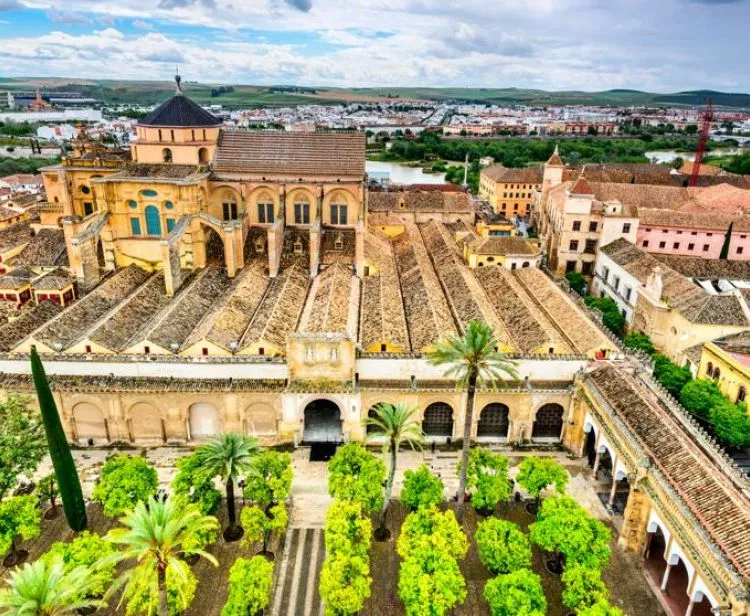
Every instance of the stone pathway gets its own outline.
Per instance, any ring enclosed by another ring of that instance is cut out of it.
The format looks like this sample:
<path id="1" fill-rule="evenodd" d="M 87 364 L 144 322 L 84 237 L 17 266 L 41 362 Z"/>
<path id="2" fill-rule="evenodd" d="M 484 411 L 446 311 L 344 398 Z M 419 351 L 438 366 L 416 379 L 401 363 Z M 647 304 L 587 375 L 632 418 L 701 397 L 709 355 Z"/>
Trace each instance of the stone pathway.
<path id="1" fill-rule="evenodd" d="M 280 572 L 271 613 L 274 616 L 324 616 L 324 606 L 318 591 L 320 571 L 325 556 L 324 531 L 320 528 L 293 528 L 288 531 L 283 560 L 280 566 Z"/>

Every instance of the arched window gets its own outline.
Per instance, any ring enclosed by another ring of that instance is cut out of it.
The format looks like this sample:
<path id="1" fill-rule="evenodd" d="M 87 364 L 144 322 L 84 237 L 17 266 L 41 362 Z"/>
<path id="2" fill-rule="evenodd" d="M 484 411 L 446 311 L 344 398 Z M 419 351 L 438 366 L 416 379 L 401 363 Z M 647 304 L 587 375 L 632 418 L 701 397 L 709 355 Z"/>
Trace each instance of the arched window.
<path id="1" fill-rule="evenodd" d="M 530 266 L 530 263 L 527 261 L 526 261 L 522 263 L 522 268 L 526 268 Z"/>
<path id="2" fill-rule="evenodd" d="M 149 236 L 162 236 L 160 213 L 157 207 L 152 205 L 145 208 L 146 231 Z"/>
<path id="3" fill-rule="evenodd" d="M 333 199 L 330 206 L 330 223 L 336 225 L 343 225 L 348 224 L 348 206 L 346 201 L 341 195 L 337 194 Z"/>
<path id="4" fill-rule="evenodd" d="M 744 386 L 740 386 L 740 387 L 738 391 L 736 402 L 738 403 L 744 401 L 746 397 L 746 389 Z"/>
<path id="5" fill-rule="evenodd" d="M 310 224 L 310 204 L 306 197 L 296 197 L 294 204 L 294 224 Z"/>
<path id="6" fill-rule="evenodd" d="M 453 411 L 451 406 L 446 403 L 440 402 L 430 404 L 425 410 L 422 425 L 425 435 L 430 436 L 451 437 L 453 432 Z"/>
<path id="7" fill-rule="evenodd" d="M 162 151 L 162 159 L 164 163 L 171 163 L 173 160 L 173 155 L 171 149 L 165 147 Z"/>
<path id="8" fill-rule="evenodd" d="M 706 373 L 709 378 L 711 378 L 713 374 L 713 366 L 712 362 L 708 362 L 707 367 L 707 371 Z"/>
<path id="9" fill-rule="evenodd" d="M 274 201 L 269 193 L 264 193 L 259 196 L 257 203 L 258 222 L 271 224 L 274 223 Z"/>
<path id="10" fill-rule="evenodd" d="M 223 220 L 236 220 L 238 214 L 237 201 L 235 195 L 230 191 L 226 191 L 223 196 L 222 203 Z"/>
<path id="11" fill-rule="evenodd" d="M 204 165 L 209 163 L 209 152 L 207 148 L 203 147 L 198 150 L 199 163 Z"/>
<path id="12" fill-rule="evenodd" d="M 714 369 L 713 376 L 714 380 L 718 380 L 721 376 L 721 372 L 719 367 L 717 365 Z"/>

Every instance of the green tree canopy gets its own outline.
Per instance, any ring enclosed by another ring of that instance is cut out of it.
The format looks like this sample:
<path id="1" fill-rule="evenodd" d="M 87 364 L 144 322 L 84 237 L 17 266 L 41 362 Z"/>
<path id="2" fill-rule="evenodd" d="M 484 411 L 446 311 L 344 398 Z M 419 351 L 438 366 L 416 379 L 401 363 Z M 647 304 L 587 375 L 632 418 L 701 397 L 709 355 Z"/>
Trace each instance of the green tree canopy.
<path id="1" fill-rule="evenodd" d="M 520 464 L 517 479 L 518 483 L 530 494 L 536 498 L 539 498 L 543 490 L 550 486 L 554 486 L 558 494 L 563 494 L 566 489 L 569 476 L 565 468 L 558 463 L 552 458 L 532 456 L 526 456 Z"/>
<path id="2" fill-rule="evenodd" d="M 201 469 L 200 474 L 206 479 L 213 479 L 217 477 L 225 484 L 228 519 L 228 527 L 224 533 L 225 540 L 231 541 L 238 540 L 243 534 L 242 528 L 236 524 L 236 506 L 234 492 L 234 487 L 238 483 L 240 476 L 248 471 L 252 461 L 259 451 L 257 440 L 244 434 L 234 433 L 225 433 L 199 447 L 194 454 L 197 458 Z"/>
<path id="3" fill-rule="evenodd" d="M 43 424 L 39 412 L 30 406 L 31 400 L 28 396 L 10 394 L 0 400 L 0 456 L 0 500 L 15 487 L 21 475 L 31 476 L 38 466 L 47 449 Z"/>
<path id="4" fill-rule="evenodd" d="M 442 481 L 436 476 L 431 473 L 427 466 L 423 464 L 416 471 L 406 470 L 404 474 L 404 482 L 400 497 L 401 502 L 412 509 L 416 509 L 420 507 L 429 507 L 439 504 L 444 499 L 444 486 Z"/>
<path id="5" fill-rule="evenodd" d="M 565 569 L 561 577 L 564 587 L 562 597 L 563 605 L 572 610 L 576 611 L 594 604 L 608 601 L 609 593 L 601 577 L 600 570 L 591 568 L 578 564 L 570 564 Z"/>
<path id="6" fill-rule="evenodd" d="M 680 395 L 680 401 L 687 410 L 704 420 L 708 420 L 711 409 L 716 405 L 724 403 L 725 399 L 718 386 L 713 380 L 703 379 L 695 379 L 686 383 L 682 388 Z"/>
<path id="7" fill-rule="evenodd" d="M 263 507 L 285 501 L 291 489 L 293 473 L 291 463 L 291 456 L 287 453 L 278 452 L 273 450 L 259 452 L 251 461 L 245 479 L 244 495 L 247 500 Z"/>
<path id="8" fill-rule="evenodd" d="M 92 498 L 103 505 L 103 513 L 108 517 L 117 517 L 130 510 L 138 503 L 144 501 L 156 493 L 158 486 L 158 479 L 156 470 L 143 458 L 139 456 L 116 455 L 109 458 L 105 463 L 101 471 L 99 480 L 92 493 Z"/>
<path id="9" fill-rule="evenodd" d="M 588 296 L 583 299 L 586 305 L 602 313 L 602 324 L 618 336 L 622 336 L 625 325 L 625 319 L 620 311 L 618 306 L 615 301 L 608 297 L 594 297 Z"/>
<path id="10" fill-rule="evenodd" d="M 245 616 L 258 614 L 267 607 L 270 602 L 273 578 L 273 563 L 260 556 L 256 556 L 251 559 L 238 558 L 231 567 L 229 574 L 229 588 L 228 599 L 221 612 L 221 616 Z"/>
<path id="11" fill-rule="evenodd" d="M 213 478 L 206 477 L 202 470 L 200 459 L 194 453 L 177 460 L 177 473 L 172 481 L 171 486 L 175 495 L 184 498 L 189 502 L 197 505 L 203 515 L 213 515 L 218 511 L 221 501 L 221 493 L 214 487 Z"/>
<path id="12" fill-rule="evenodd" d="M 202 534 L 216 531 L 219 526 L 215 517 L 202 515 L 196 505 L 189 504 L 180 498 L 167 498 L 163 502 L 151 497 L 148 502 L 140 501 L 120 521 L 123 526 L 110 531 L 105 539 L 122 548 L 112 558 L 113 562 L 125 563 L 125 569 L 112 590 L 125 586 L 121 601 L 127 602 L 127 614 L 156 614 L 163 616 L 180 614 L 186 610 L 193 598 L 197 582 L 187 563 L 182 557 L 187 554 L 197 554 L 217 566 L 217 561 L 212 555 L 194 547 L 197 538 Z"/>
<path id="13" fill-rule="evenodd" d="M 718 439 L 725 445 L 734 449 L 743 449 L 750 446 L 750 419 L 744 404 L 739 405 L 733 404 L 727 400 L 723 400 L 712 407 L 709 413 L 709 420 L 712 425 Z"/>
<path id="14" fill-rule="evenodd" d="M 42 502 L 49 502 L 51 508 L 50 512 L 57 512 L 57 505 L 56 500 L 59 494 L 56 477 L 54 472 L 45 476 L 39 480 L 36 487 L 36 491 Z"/>
<path id="15" fill-rule="evenodd" d="M 455 606 L 462 603 L 466 597 L 466 584 L 456 560 L 434 548 L 430 548 L 428 552 L 411 556 L 402 561 L 400 567 L 398 589 L 407 616 L 444 616 Z"/>
<path id="16" fill-rule="evenodd" d="M 653 355 L 655 352 L 655 348 L 649 336 L 643 333 L 637 332 L 630 332 L 624 337 L 623 342 L 624 346 L 631 349 L 643 351 L 649 355 Z"/>
<path id="17" fill-rule="evenodd" d="M 584 294 L 586 287 L 586 280 L 584 276 L 578 272 L 572 271 L 571 272 L 567 272 L 565 276 L 569 284 L 571 289 L 580 295 Z"/>
<path id="18" fill-rule="evenodd" d="M 476 537 L 479 557 L 493 574 L 506 574 L 522 568 L 531 569 L 531 549 L 528 538 L 519 528 L 516 524 L 494 517 L 481 522 L 478 526 Z"/>
<path id="19" fill-rule="evenodd" d="M 547 603 L 539 576 L 527 569 L 520 569 L 515 572 L 495 577 L 487 582 L 484 589 L 484 596 L 489 605 L 492 616 L 545 616 L 547 612 Z"/>
<path id="20" fill-rule="evenodd" d="M 606 602 L 598 602 L 589 607 L 583 608 L 577 612 L 577 616 L 625 616 L 621 609 L 610 605 Z"/>
<path id="21" fill-rule="evenodd" d="M 498 503 L 508 499 L 511 491 L 511 484 L 508 474 L 508 461 L 506 457 L 500 454 L 494 454 L 489 449 L 482 447 L 473 447 L 470 452 L 467 469 L 467 488 L 471 493 L 471 502 L 476 509 L 493 510 Z"/>
<path id="22" fill-rule="evenodd" d="M 421 508 L 410 513 L 404 521 L 398 541 L 397 550 L 401 557 L 405 558 L 422 553 L 426 553 L 431 549 L 436 549 L 441 553 L 457 559 L 464 557 L 468 549 L 467 539 L 457 521 L 453 511 L 439 511 L 436 507 L 430 508 Z"/>
<path id="23" fill-rule="evenodd" d="M 611 554 L 611 532 L 603 523 L 592 518 L 588 512 L 571 498 L 566 496 L 553 496 L 544 501 L 537 515 L 538 521 L 530 525 L 530 535 L 532 542 L 549 552 L 559 553 L 565 557 L 567 565 L 578 564 L 601 570 L 609 561 Z"/>
<path id="24" fill-rule="evenodd" d="M 335 500 L 329 508 L 326 514 L 325 539 L 326 550 L 329 554 L 342 552 L 355 553 L 363 557 L 367 556 L 371 542 L 372 524 L 369 518 L 363 517 L 361 505 L 357 502 Z"/>
<path id="25" fill-rule="evenodd" d="M 41 515 L 37 503 L 37 499 L 33 494 L 8 498 L 0 503 L 0 554 L 5 554 L 10 550 L 15 553 L 15 541 L 18 536 L 25 541 L 38 537 L 41 530 Z"/>
<path id="26" fill-rule="evenodd" d="M 262 542 L 262 554 L 268 553 L 268 543 L 273 532 L 280 532 L 286 528 L 288 517 L 285 503 L 282 502 L 264 509 L 256 505 L 244 508 L 241 513 L 241 522 L 245 532 L 243 543 L 248 545 L 254 542 Z"/>
<path id="27" fill-rule="evenodd" d="M 359 444 L 351 443 L 339 448 L 328 464 L 328 489 L 331 496 L 337 499 L 360 502 L 365 512 L 372 512 L 381 508 L 384 500 L 383 489 L 383 484 L 385 477 L 385 467 L 383 462 Z"/>
<path id="28" fill-rule="evenodd" d="M 5 588 L 0 591 L 0 611 L 6 616 L 69 616 L 78 615 L 79 609 L 100 607 L 102 601 L 83 598 L 91 596 L 91 586 L 94 582 L 91 577 L 87 568 L 82 566 L 67 570 L 59 559 L 50 562 L 45 559 L 41 559 L 11 571 Z"/>
<path id="29" fill-rule="evenodd" d="M 678 366 L 671 361 L 668 357 L 656 353 L 653 357 L 655 366 L 654 369 L 654 376 L 669 393 L 678 398 L 682 389 L 693 377 L 688 366 Z"/>
<path id="30" fill-rule="evenodd" d="M 58 559 L 62 563 L 65 574 L 71 572 L 78 567 L 86 567 L 88 580 L 84 592 L 77 600 L 83 601 L 101 599 L 110 587 L 116 577 L 116 563 L 110 558 L 115 552 L 113 545 L 97 534 L 85 531 L 70 542 L 55 542 L 42 558 L 47 561 L 50 566 Z"/>
<path id="31" fill-rule="evenodd" d="M 371 579 L 368 559 L 359 555 L 340 552 L 328 556 L 323 564 L 320 575 L 319 593 L 325 604 L 327 616 L 339 616 L 355 614 L 361 610 L 365 601 L 371 594 Z"/>

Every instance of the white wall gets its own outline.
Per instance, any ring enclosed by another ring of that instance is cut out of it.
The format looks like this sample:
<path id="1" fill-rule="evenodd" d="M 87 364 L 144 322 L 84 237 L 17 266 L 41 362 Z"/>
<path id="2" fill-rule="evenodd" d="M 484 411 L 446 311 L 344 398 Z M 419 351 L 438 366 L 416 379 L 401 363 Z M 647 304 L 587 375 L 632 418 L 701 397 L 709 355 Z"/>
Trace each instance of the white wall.
<path id="1" fill-rule="evenodd" d="M 598 296 L 608 296 L 616 302 L 621 313 L 624 309 L 626 322 L 631 324 L 638 296 L 638 289 L 640 282 L 623 268 L 599 250 L 595 264 L 595 276 L 593 280 L 594 294 Z M 605 267 L 609 269 L 607 285 L 602 280 Z M 629 301 L 625 299 L 626 288 L 630 288 L 630 297 Z M 620 279 L 616 291 L 614 287 L 616 276 Z"/>

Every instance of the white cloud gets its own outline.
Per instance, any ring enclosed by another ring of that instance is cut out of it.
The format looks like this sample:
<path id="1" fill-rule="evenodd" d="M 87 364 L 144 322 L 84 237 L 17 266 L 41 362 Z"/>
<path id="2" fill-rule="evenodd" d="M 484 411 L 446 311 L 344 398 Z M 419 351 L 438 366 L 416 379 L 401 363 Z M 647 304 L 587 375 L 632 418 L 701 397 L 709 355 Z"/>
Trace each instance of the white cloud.
<path id="1" fill-rule="evenodd" d="M 127 35 L 113 27 L 78 36 L 55 32 L 22 39 L 0 38 L 0 58 L 13 74 L 79 75 L 83 77 L 166 78 L 172 71 L 164 65 L 179 62 L 187 80 L 253 83 L 297 83 L 309 85 L 433 85 L 597 89 L 630 87 L 662 91 L 708 87 L 750 89 L 742 50 L 748 0 L 720 4 L 685 0 L 631 0 L 615 3 L 599 0 L 527 0 L 523 2 L 472 0 L 307 0 L 24 0 L 26 4 L 60 15 L 84 16 L 93 23 L 127 17 L 142 34 Z M 163 36 L 151 31 L 154 21 L 167 33 L 170 23 L 197 26 L 211 25 L 201 34 Z M 694 54 L 696 40 L 722 41 L 701 47 L 701 54 Z"/>

